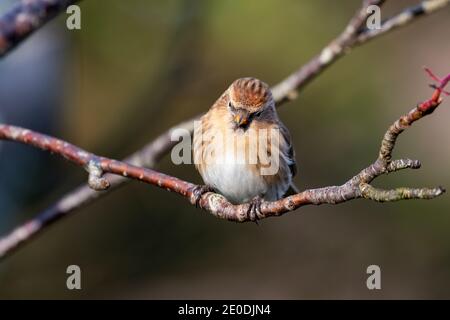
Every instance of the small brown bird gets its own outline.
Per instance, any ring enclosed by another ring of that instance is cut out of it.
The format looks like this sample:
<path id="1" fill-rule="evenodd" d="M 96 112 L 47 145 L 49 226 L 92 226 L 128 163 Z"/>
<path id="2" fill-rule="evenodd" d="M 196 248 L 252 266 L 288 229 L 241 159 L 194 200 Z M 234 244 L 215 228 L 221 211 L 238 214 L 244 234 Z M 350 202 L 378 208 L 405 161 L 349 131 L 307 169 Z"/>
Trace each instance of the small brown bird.
<path id="1" fill-rule="evenodd" d="M 293 177 L 296 173 L 296 166 L 290 134 L 278 117 L 275 107 L 275 103 L 268 85 L 256 78 L 242 78 L 234 81 L 231 85 L 200 120 L 200 124 L 194 131 L 194 140 L 193 151 L 195 164 L 206 185 L 198 192 L 202 193 L 213 190 L 222 194 L 231 202 L 236 204 L 250 202 L 258 204 L 263 200 L 271 201 L 279 199 L 285 195 L 291 185 Z"/>

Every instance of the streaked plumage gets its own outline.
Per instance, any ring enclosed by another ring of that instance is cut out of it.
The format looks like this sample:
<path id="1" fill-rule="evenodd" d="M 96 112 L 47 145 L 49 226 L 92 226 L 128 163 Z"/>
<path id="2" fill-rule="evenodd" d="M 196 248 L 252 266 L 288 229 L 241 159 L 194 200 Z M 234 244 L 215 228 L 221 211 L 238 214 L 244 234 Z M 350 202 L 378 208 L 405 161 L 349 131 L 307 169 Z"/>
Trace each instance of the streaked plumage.
<path id="1" fill-rule="evenodd" d="M 234 203 L 243 203 L 248 202 L 257 197 L 270 201 L 276 200 L 282 197 L 288 189 L 296 172 L 296 165 L 290 136 L 288 130 L 279 119 L 275 109 L 275 104 L 268 85 L 256 78 L 242 78 L 233 82 L 225 92 L 201 119 L 201 125 L 194 132 L 194 158 L 197 168 L 206 184 L 225 196 L 229 200 Z M 256 150 L 261 140 L 258 135 L 254 141 L 250 136 L 253 132 L 262 133 L 261 129 L 267 129 L 268 145 L 268 151 L 257 155 L 256 161 L 252 162 L 247 155 L 250 149 Z M 279 169 L 276 173 L 268 175 L 261 174 L 261 169 L 269 167 L 259 155 L 270 157 L 278 152 Z M 270 129 L 278 130 L 279 134 L 278 149 L 270 136 Z M 234 139 L 236 148 L 234 153 L 230 148 L 224 147 L 225 138 Z M 245 155 L 245 159 L 235 157 L 240 152 Z"/>

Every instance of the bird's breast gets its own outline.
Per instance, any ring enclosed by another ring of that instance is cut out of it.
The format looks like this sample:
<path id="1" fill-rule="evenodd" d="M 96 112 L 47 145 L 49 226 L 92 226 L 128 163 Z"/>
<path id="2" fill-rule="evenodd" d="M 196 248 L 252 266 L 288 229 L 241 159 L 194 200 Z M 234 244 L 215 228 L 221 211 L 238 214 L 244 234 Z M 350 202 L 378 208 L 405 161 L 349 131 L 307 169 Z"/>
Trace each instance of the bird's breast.
<path id="1" fill-rule="evenodd" d="M 212 127 L 204 136 L 201 159 L 202 163 L 197 166 L 205 183 L 215 188 L 229 200 L 235 203 L 242 203 L 247 202 L 257 196 L 261 196 L 269 200 L 273 200 L 279 197 L 280 189 L 278 185 L 274 184 L 276 179 L 261 174 L 261 167 L 260 158 L 256 147 L 258 143 L 255 138 L 248 135 L 251 131 L 239 129 L 215 130 Z M 195 141 L 199 137 L 194 137 Z"/>
<path id="2" fill-rule="evenodd" d="M 233 150 L 216 150 L 215 155 L 211 157 L 211 163 L 207 164 L 202 174 L 204 181 L 215 188 L 229 200 L 236 203 L 240 203 L 247 202 L 256 196 L 265 194 L 267 190 L 267 184 L 263 176 L 258 172 L 256 164 L 250 164 L 243 159 L 239 158 Z"/>

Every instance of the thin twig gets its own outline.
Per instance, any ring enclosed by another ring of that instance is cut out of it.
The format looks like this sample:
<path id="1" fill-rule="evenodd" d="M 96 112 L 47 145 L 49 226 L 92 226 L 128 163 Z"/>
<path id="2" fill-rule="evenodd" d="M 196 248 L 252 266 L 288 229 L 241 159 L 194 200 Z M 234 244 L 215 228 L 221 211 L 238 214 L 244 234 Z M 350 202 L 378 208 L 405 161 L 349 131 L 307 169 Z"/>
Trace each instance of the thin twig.
<path id="1" fill-rule="evenodd" d="M 355 45 L 359 45 L 365 43 L 373 38 L 378 37 L 393 30 L 397 28 L 402 27 L 414 21 L 421 17 L 431 14 L 443 8 L 449 4 L 450 0 L 427 0 L 415 6 L 406 9 L 399 14 L 392 17 L 382 22 L 380 29 L 374 29 L 372 30 L 366 29 L 358 35 Z"/>
<path id="2" fill-rule="evenodd" d="M 343 32 L 325 47 L 321 51 L 318 55 L 314 56 L 311 60 L 271 89 L 278 106 L 287 101 L 296 99 L 300 90 L 329 66 L 335 62 L 341 57 L 349 52 L 354 45 L 358 37 L 359 30 L 363 28 L 369 14 L 367 8 L 372 5 L 382 6 L 385 0 L 369 0 L 363 2 L 362 6 L 355 14 L 349 22 Z"/>

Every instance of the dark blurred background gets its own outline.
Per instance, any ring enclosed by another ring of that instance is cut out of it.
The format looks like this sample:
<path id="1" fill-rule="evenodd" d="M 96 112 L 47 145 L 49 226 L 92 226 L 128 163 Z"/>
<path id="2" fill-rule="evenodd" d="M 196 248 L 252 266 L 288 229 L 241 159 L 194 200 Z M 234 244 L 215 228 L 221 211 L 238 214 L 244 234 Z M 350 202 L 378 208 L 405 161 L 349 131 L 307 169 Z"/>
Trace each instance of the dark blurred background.
<path id="1" fill-rule="evenodd" d="M 335 206 L 305 207 L 279 218 L 268 219 L 256 224 L 237 224 L 219 220 L 192 206 L 179 196 L 145 184 L 132 183 L 58 223 L 0 264 L 0 298 L 253 298 L 257 299 L 338 298 L 450 298 L 450 199 L 448 194 L 431 201 L 408 201 L 383 204 L 359 200 Z M 344 28 L 361 1 L 299 1 L 295 0 L 231 1 L 182 0 L 158 1 L 102 1 L 86 0 L 81 2 L 82 31 L 67 31 L 64 14 L 32 36 L 0 63 L 0 117 L 2 121 L 55 135 L 101 155 L 122 158 L 139 148 L 170 126 L 206 110 L 234 79 L 245 76 L 254 76 L 274 85 L 307 61 Z M 450 72 L 448 31 L 450 26 L 450 9 L 446 9 L 356 49 L 333 66 L 302 91 L 298 99 L 279 109 L 280 116 L 292 132 L 299 165 L 297 185 L 303 189 L 342 183 L 376 158 L 380 141 L 388 125 L 430 95 L 429 80 L 421 69 L 425 64 L 440 75 Z M 22 145 L 0 142 L 0 234 L 4 234 L 41 210 L 87 178 L 83 171 L 58 158 Z M 421 159 L 424 167 L 418 171 L 404 171 L 375 181 L 378 186 L 450 186 L 449 162 L 450 102 L 448 98 L 435 114 L 417 123 L 398 140 L 395 156 Z M 193 166 L 172 164 L 168 155 L 158 166 L 159 170 L 195 182 L 201 181 Z M 80 265 L 82 272 L 82 291 L 66 290 L 66 267 L 72 264 Z M 382 290 L 369 291 L 366 287 L 366 267 L 372 264 L 380 265 L 382 274 Z M 386 17 L 417 1 L 389 1 L 382 11 L 382 17 Z M 0 13 L 4 13 L 15 1 L 1 1 Z"/>

